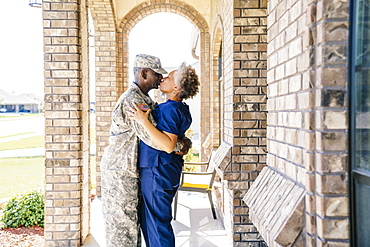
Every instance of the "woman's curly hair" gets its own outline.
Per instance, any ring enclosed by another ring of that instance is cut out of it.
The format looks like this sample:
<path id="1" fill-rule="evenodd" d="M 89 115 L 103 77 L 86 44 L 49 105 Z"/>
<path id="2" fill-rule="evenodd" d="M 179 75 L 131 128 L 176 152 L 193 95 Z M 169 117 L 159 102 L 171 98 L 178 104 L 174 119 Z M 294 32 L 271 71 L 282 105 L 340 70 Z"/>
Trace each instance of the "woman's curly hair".
<path id="1" fill-rule="evenodd" d="M 200 82 L 199 81 L 195 69 L 188 65 L 187 66 L 185 62 L 180 65 L 176 71 L 175 76 L 175 84 L 179 87 L 181 88 L 180 92 L 178 96 L 180 99 L 184 99 L 193 98 L 199 91 Z"/>

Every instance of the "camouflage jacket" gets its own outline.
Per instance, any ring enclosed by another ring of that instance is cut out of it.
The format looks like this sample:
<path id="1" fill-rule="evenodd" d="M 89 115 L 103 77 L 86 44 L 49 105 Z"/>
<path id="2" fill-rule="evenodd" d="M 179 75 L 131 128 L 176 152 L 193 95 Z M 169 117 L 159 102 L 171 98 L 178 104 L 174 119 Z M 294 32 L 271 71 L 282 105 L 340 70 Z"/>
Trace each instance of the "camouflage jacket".
<path id="1" fill-rule="evenodd" d="M 126 112 L 129 108 L 140 103 L 146 104 L 149 108 L 153 110 L 156 104 L 149 96 L 145 95 L 135 83 L 132 83 L 127 91 L 122 94 L 116 104 L 112 113 L 112 121 L 110 131 L 109 145 L 105 149 L 101 164 L 102 169 L 111 170 L 115 170 L 120 173 L 127 173 L 128 176 L 133 177 L 139 177 L 137 166 L 137 158 L 139 142 L 138 137 L 148 145 L 156 149 L 160 149 L 151 140 L 151 139 L 142 126 L 135 121 L 127 117 Z M 150 114 L 149 120 L 155 125 L 157 125 Z"/>

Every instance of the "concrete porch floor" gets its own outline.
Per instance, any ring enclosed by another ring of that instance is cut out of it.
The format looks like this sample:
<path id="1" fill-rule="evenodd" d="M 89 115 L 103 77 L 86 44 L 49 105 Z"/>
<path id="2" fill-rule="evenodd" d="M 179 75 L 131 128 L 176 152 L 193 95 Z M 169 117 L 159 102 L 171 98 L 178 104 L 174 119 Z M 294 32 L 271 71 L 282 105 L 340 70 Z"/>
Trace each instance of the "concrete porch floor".
<path id="1" fill-rule="evenodd" d="M 181 191 L 179 194 L 177 220 L 171 222 L 176 236 L 176 247 L 223 247 L 232 246 L 228 239 L 221 219 L 218 211 L 217 213 L 218 220 L 213 219 L 208 199 L 206 194 Z M 102 212 L 101 209 L 101 202 L 99 199 L 95 199 L 91 206 L 91 233 L 83 245 L 83 247 L 110 247 L 105 245 L 105 238 Z"/>

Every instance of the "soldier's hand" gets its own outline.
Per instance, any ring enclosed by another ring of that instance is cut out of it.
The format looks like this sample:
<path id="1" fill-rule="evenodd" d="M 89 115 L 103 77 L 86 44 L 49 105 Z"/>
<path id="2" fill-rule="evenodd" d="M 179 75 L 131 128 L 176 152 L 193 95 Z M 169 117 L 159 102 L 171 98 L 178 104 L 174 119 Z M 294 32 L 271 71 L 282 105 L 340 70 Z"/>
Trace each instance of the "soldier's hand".
<path id="1" fill-rule="evenodd" d="M 180 151 L 176 152 L 176 154 L 181 155 L 182 155 L 182 156 L 187 154 L 191 148 L 192 147 L 192 143 L 190 139 L 188 137 L 184 136 L 183 138 L 177 140 L 182 143 L 183 147 Z"/>

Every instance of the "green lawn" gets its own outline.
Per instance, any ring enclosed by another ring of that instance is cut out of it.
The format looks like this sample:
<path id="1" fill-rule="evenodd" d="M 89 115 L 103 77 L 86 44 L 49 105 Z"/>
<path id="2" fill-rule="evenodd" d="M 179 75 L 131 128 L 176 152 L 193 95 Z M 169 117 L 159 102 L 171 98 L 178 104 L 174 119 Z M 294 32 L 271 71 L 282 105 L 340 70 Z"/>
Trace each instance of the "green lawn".
<path id="1" fill-rule="evenodd" d="M 96 189 L 96 157 L 94 156 L 90 156 L 90 181 L 91 189 Z"/>
<path id="2" fill-rule="evenodd" d="M 42 135 L 38 135 L 40 136 L 35 136 L 18 140 L 11 141 L 5 142 L 0 142 L 0 147 L 0 151 L 7 150 L 20 149 L 27 148 L 31 148 L 44 147 L 44 145 L 45 137 Z M 97 143 L 95 138 L 96 132 L 95 128 L 90 128 L 91 143 L 93 144 Z M 14 135 L 8 136 L 4 136 L 0 137 L 0 141 L 1 141 L 1 137 L 2 138 L 14 136 L 33 133 L 31 132 L 27 133 L 22 133 Z"/>
<path id="3" fill-rule="evenodd" d="M 44 159 L 45 158 L 41 157 L 29 158 L 0 158 L 0 199 L 12 197 L 18 194 L 24 194 L 30 190 L 37 189 L 43 189 L 45 180 L 44 167 Z M 96 167 L 95 156 L 91 156 L 90 162 L 91 170 L 91 188 L 96 188 Z"/>
<path id="4" fill-rule="evenodd" d="M 26 158 L 0 158 L 0 199 L 12 197 L 18 194 L 23 194 L 34 189 L 44 189 L 45 184 L 44 161 L 44 157 L 28 157 Z M 23 132 L 12 135 L 4 136 L 0 136 L 0 151 L 4 150 L 8 150 L 29 148 L 44 147 L 45 136 L 41 135 L 12 141 L 2 142 L 2 139 L 6 137 L 17 136 L 28 134 L 32 132 L 26 133 Z M 96 188 L 96 182 L 95 175 L 96 177 L 95 164 L 95 156 L 91 156 L 91 187 Z M 92 126 L 90 130 L 90 135 L 92 139 L 92 143 L 95 143 L 95 128 Z M 7 118 L 13 118 L 19 116 L 6 116 L 0 117 L 0 121 Z M 31 117 L 39 114 L 30 114 Z M 24 115 L 20 117 L 26 117 Z"/>
<path id="5" fill-rule="evenodd" d="M 30 117 L 36 116 L 43 115 L 43 113 L 25 113 L 27 114 L 11 115 L 2 115 L 1 114 L 0 119 L 9 119 L 14 118 L 27 117 L 32 116 Z"/>
<path id="6" fill-rule="evenodd" d="M 44 183 L 45 179 L 44 170 L 44 157 L 37 157 L 35 158 L 4 158 L 0 159 L 0 199 L 14 196 L 17 194 L 22 194 L 34 189 L 44 189 Z"/>
<path id="7" fill-rule="evenodd" d="M 3 138 L 4 138 L 16 136 L 30 134 L 35 132 L 24 132 L 26 133 L 21 133 L 5 136 L 0 136 L 0 141 L 2 137 Z"/>
<path id="8" fill-rule="evenodd" d="M 37 136 L 21 139 L 22 140 L 17 140 L 5 142 L 0 142 L 0 151 L 4 150 L 21 149 L 26 148 L 30 148 L 43 147 L 44 145 L 44 136 L 42 135 L 38 136 Z"/>

